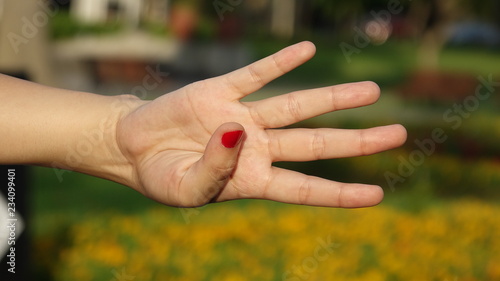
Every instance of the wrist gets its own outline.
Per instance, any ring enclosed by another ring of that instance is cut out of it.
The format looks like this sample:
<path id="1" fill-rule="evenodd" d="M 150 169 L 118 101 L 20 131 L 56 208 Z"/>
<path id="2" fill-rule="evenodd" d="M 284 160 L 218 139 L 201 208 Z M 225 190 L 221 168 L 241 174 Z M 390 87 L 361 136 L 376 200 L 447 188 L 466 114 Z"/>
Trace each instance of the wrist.
<path id="1" fill-rule="evenodd" d="M 98 101 L 89 104 L 93 110 L 86 122 L 81 123 L 75 136 L 67 141 L 63 149 L 63 153 L 58 155 L 50 164 L 51 168 L 69 170 L 87 174 L 113 181 L 129 186 L 133 186 L 136 182 L 135 170 L 133 165 L 123 153 L 118 144 L 117 137 L 117 128 L 122 119 L 137 108 L 147 102 L 140 99 L 134 96 L 127 95 L 107 97 L 93 95 Z"/>

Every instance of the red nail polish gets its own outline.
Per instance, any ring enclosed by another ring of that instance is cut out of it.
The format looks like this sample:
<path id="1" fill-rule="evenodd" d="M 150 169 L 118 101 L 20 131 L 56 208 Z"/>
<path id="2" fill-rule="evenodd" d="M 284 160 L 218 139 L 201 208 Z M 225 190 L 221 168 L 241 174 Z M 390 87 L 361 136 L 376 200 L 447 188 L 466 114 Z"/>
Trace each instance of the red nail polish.
<path id="1" fill-rule="evenodd" d="M 234 131 L 228 132 L 223 134 L 221 141 L 224 147 L 225 146 L 227 148 L 232 148 L 236 146 L 239 142 L 240 138 L 241 139 L 243 132 L 242 130 L 236 130 L 238 131 Z"/>

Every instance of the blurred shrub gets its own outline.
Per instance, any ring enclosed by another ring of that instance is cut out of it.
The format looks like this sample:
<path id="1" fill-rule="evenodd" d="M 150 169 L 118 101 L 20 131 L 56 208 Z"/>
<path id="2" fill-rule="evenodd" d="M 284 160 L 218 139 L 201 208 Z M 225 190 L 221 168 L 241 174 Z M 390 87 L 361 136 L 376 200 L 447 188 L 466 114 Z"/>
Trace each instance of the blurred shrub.
<path id="1" fill-rule="evenodd" d="M 113 22 L 102 24 L 84 24 L 79 22 L 72 17 L 69 12 L 64 12 L 62 11 L 57 13 L 51 18 L 50 27 L 52 38 L 57 39 L 71 38 L 75 36 L 91 34 L 97 35 L 102 34 L 107 34 L 116 32 L 122 29 L 122 24 L 118 22 Z"/>

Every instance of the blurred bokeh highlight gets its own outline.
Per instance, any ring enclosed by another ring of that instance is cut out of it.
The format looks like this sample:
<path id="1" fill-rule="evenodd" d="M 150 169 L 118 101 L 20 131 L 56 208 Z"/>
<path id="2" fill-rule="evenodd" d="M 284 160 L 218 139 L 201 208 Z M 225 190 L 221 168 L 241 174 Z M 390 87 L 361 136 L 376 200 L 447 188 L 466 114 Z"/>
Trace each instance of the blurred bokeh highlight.
<path id="1" fill-rule="evenodd" d="M 96 0 L 0 1 L 0 71 L 7 73 L 24 73 L 33 80 L 54 86 L 109 95 L 132 94 L 144 99 L 153 99 L 195 81 L 223 74 L 270 54 L 298 41 L 309 40 L 317 45 L 317 55 L 303 66 L 280 78 L 248 99 L 260 99 L 297 90 L 371 79 L 380 85 L 382 93 L 379 103 L 364 108 L 331 113 L 297 124 L 302 127 L 364 128 L 399 123 L 407 127 L 408 142 L 401 148 L 371 156 L 300 163 L 276 163 L 280 166 L 339 181 L 380 184 L 387 195 L 381 206 L 357 210 L 344 210 L 295 206 L 263 201 L 243 201 L 222 203 L 195 209 L 180 209 L 162 206 L 123 186 L 79 174 L 46 168 L 32 168 L 31 173 L 31 227 L 33 263 L 36 280 L 240 280 L 407 280 L 451 281 L 500 280 L 500 172 L 500 99 L 500 2 L 493 0 L 421 0 L 417 1 L 373 0 L 332 1 L 328 0 L 211 0 Z M 142 85 L 146 76 L 155 80 L 154 87 Z"/>

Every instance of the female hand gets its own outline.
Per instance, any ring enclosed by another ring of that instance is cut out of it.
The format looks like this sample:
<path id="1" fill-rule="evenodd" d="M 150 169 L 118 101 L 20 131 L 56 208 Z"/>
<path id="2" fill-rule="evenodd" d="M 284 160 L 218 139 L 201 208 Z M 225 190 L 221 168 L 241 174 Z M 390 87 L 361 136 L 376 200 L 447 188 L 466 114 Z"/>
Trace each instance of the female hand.
<path id="1" fill-rule="evenodd" d="M 143 103 L 119 122 L 117 129 L 117 141 L 121 150 L 135 168 L 130 185 L 145 195 L 167 205 L 187 207 L 199 206 L 207 203 L 244 198 L 266 199 L 297 204 L 337 207 L 360 207 L 378 204 L 383 197 L 383 190 L 377 186 L 341 183 L 271 166 L 274 161 L 302 161 L 366 155 L 400 146 L 406 140 L 406 131 L 402 126 L 396 125 L 360 130 L 326 129 L 278 129 L 291 124 L 328 112 L 367 105 L 375 102 L 379 96 L 379 87 L 370 81 L 295 92 L 254 102 L 240 102 L 240 99 L 258 90 L 269 82 L 295 68 L 311 58 L 315 52 L 315 46 L 309 42 L 301 42 L 243 68 L 222 76 L 194 83 L 150 102 Z"/>

